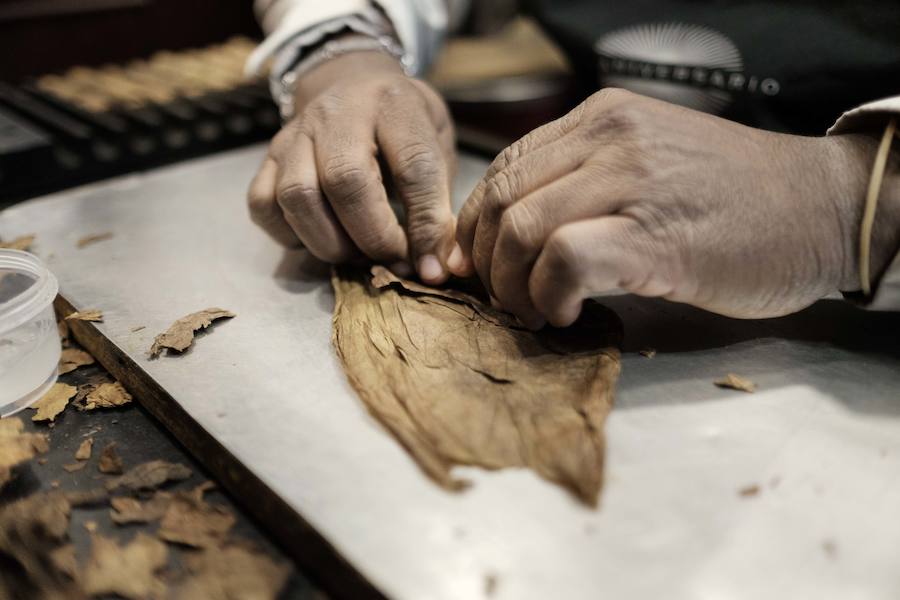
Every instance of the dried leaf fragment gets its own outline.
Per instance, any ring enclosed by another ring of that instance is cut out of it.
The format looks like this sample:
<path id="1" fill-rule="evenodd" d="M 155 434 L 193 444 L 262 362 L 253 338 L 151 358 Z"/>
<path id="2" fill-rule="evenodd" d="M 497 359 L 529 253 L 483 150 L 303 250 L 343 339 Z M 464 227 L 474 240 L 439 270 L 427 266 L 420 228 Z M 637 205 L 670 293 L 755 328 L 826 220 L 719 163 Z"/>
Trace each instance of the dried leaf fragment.
<path id="1" fill-rule="evenodd" d="M 57 322 L 58 333 L 60 338 L 62 347 L 66 349 L 69 345 L 69 327 L 67 322 L 63 319 Z"/>
<path id="2" fill-rule="evenodd" d="M 757 484 L 752 484 L 745 486 L 738 490 L 739 496 L 744 497 L 750 497 L 755 496 L 759 494 L 761 487 Z"/>
<path id="3" fill-rule="evenodd" d="M 245 547 L 233 544 L 222 548 L 208 548 L 199 553 L 188 555 L 186 562 L 191 575 L 179 585 L 175 594 L 176 600 L 240 600 L 244 599 L 265 600 L 273 600 L 278 597 L 287 582 L 291 570 L 288 564 L 276 561 L 266 555 Z"/>
<path id="4" fill-rule="evenodd" d="M 105 232 L 101 233 L 87 235 L 79 239 L 76 244 L 79 249 L 83 248 L 95 243 L 108 240 L 114 237 L 113 232 Z"/>
<path id="5" fill-rule="evenodd" d="M 178 481 L 186 479 L 191 476 L 191 470 L 183 464 L 177 463 L 171 463 L 161 460 L 154 460 L 135 466 L 123 475 L 107 482 L 105 487 L 110 491 L 122 488 L 134 491 L 154 489 L 170 481 Z"/>
<path id="6" fill-rule="evenodd" d="M 36 237 L 34 234 L 30 234 L 17 237 L 10 241 L 6 242 L 0 241 L 0 248 L 5 249 L 11 249 L 15 250 L 28 251 L 33 243 Z"/>
<path id="7" fill-rule="evenodd" d="M 65 556 L 64 544 L 68 528 L 71 507 L 64 494 L 55 491 L 46 493 L 38 493 L 0 507 L 0 556 L 14 557 L 16 569 L 14 578 L 6 561 L 0 572 L 0 598 L 35 598 L 59 600 L 72 600 L 84 597 L 72 582 Z"/>
<path id="8" fill-rule="evenodd" d="M 132 402 L 132 397 L 120 382 L 115 382 L 111 383 L 103 383 L 88 391 L 81 407 L 82 410 L 93 410 L 99 408 L 111 408 L 120 406 Z"/>
<path id="9" fill-rule="evenodd" d="M 510 316 L 461 291 L 432 288 L 398 278 L 382 267 L 372 267 L 371 275 L 349 266 L 335 270 L 332 280 L 336 296 L 332 341 L 349 381 L 372 414 L 384 424 L 433 480 L 448 489 L 459 489 L 465 484 L 451 475 L 454 465 L 473 465 L 490 469 L 527 466 L 544 478 L 566 487 L 588 505 L 596 505 L 602 483 L 605 448 L 603 425 L 612 406 L 614 385 L 619 371 L 620 320 L 610 311 L 596 304 L 585 309 L 582 320 L 573 328 L 529 331 L 517 324 Z"/>
<path id="10" fill-rule="evenodd" d="M 74 472 L 79 471 L 86 467 L 87 463 L 85 462 L 77 462 L 75 463 L 63 465 L 64 470 L 70 473 Z"/>
<path id="11" fill-rule="evenodd" d="M 77 389 L 73 386 L 62 383 L 56 383 L 51 388 L 44 396 L 33 404 L 30 408 L 37 411 L 32 417 L 32 421 L 53 421 L 65 408 L 71 398 L 75 396 Z"/>
<path id="12" fill-rule="evenodd" d="M 60 375 L 68 373 L 77 369 L 82 366 L 93 364 L 95 360 L 90 354 L 83 350 L 74 348 L 66 348 L 62 350 L 58 368 Z"/>
<path id="13" fill-rule="evenodd" d="M 190 314 L 177 320 L 163 333 L 156 336 L 150 350 L 150 357 L 156 357 L 165 349 L 181 353 L 193 344 L 195 332 L 208 327 L 216 320 L 224 318 L 232 318 L 236 316 L 234 313 L 220 308 L 207 308 L 207 309 Z"/>
<path id="14" fill-rule="evenodd" d="M 14 467 L 32 458 L 38 453 L 45 453 L 49 448 L 45 435 L 24 432 L 24 424 L 18 417 L 0 419 L 0 491 L 12 478 Z"/>
<path id="15" fill-rule="evenodd" d="M 113 497 L 110 501 L 111 506 L 110 517 L 113 522 L 119 525 L 131 523 L 145 523 L 161 519 L 165 513 L 173 497 L 170 493 L 163 491 L 158 491 L 148 500 L 143 502 L 130 497 Z"/>
<path id="16" fill-rule="evenodd" d="M 715 381 L 714 383 L 717 387 L 752 393 L 756 390 L 756 385 L 751 381 L 738 375 L 729 372 L 723 379 Z"/>
<path id="17" fill-rule="evenodd" d="M 95 309 L 87 309 L 89 310 L 77 311 L 72 313 L 65 317 L 65 320 L 69 321 L 74 320 L 94 322 L 103 322 L 103 312 Z"/>
<path id="18" fill-rule="evenodd" d="M 165 541 L 201 548 L 221 545 L 228 533 L 235 523 L 235 516 L 225 506 L 209 504 L 203 498 L 203 494 L 211 485 L 203 484 L 188 492 L 177 492 L 171 500 L 161 521 L 158 536 Z"/>
<path id="19" fill-rule="evenodd" d="M 163 597 L 166 587 L 158 573 L 166 563 L 168 551 L 164 544 L 158 540 L 143 533 L 139 533 L 126 545 L 121 547 L 113 540 L 100 535 L 92 535 L 92 555 L 83 573 L 82 586 L 88 595 L 117 594 L 123 597 L 138 600 Z"/>
<path id="20" fill-rule="evenodd" d="M 92 447 L 94 442 L 93 438 L 87 438 L 80 444 L 74 456 L 76 460 L 83 461 L 88 460 L 91 456 L 92 451 Z"/>
<path id="21" fill-rule="evenodd" d="M 123 463 L 121 458 L 116 451 L 116 443 L 112 442 L 103 448 L 101 452 L 98 464 L 99 471 L 106 474 L 121 474 L 123 471 Z"/>
<path id="22" fill-rule="evenodd" d="M 657 355 L 657 350 L 653 348 L 647 348 L 639 351 L 639 354 L 647 358 L 653 358 Z"/>

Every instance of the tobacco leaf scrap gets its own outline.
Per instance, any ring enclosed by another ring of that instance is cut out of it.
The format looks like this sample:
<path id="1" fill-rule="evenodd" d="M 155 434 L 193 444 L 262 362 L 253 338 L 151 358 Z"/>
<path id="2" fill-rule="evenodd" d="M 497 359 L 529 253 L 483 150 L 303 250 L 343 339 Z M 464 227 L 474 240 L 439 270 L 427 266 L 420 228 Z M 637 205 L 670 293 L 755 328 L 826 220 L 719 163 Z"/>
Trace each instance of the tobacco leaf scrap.
<path id="1" fill-rule="evenodd" d="M 752 393 L 756 390 L 756 385 L 751 381 L 745 378 L 729 372 L 723 379 L 715 381 L 714 383 L 717 387 Z"/>
<path id="2" fill-rule="evenodd" d="M 158 532 L 159 537 L 166 541 L 201 548 L 221 545 L 235 522 L 235 516 L 224 506 L 209 504 L 203 498 L 203 494 L 212 485 L 208 483 L 199 486 L 188 492 L 176 492 L 162 518 Z"/>
<path id="3" fill-rule="evenodd" d="M 74 472 L 79 471 L 86 467 L 87 463 L 80 461 L 75 463 L 63 465 L 63 469 L 67 472 L 71 473 Z"/>
<path id="4" fill-rule="evenodd" d="M 148 500 L 142 501 L 129 497 L 114 497 L 110 499 L 111 506 L 110 517 L 113 522 L 119 525 L 134 523 L 145 523 L 161 519 L 166 512 L 173 497 L 170 493 L 163 491 L 158 491 Z"/>
<path id="5" fill-rule="evenodd" d="M 66 348 L 62 350 L 58 368 L 60 375 L 71 372 L 82 366 L 93 364 L 95 361 L 92 355 L 83 350 L 75 348 Z"/>
<path id="6" fill-rule="evenodd" d="M 99 408 L 111 408 L 120 406 L 132 402 L 132 397 L 120 382 L 113 382 L 111 383 L 103 383 L 88 390 L 84 398 L 78 407 L 81 410 L 93 410 Z"/>
<path id="7" fill-rule="evenodd" d="M 111 491 L 123 488 L 131 491 L 150 490 L 155 489 L 168 482 L 179 481 L 189 478 L 191 474 L 191 470 L 183 464 L 177 463 L 172 463 L 162 460 L 154 460 L 137 465 L 122 475 L 106 482 L 106 489 Z"/>
<path id="8" fill-rule="evenodd" d="M 0 248 L 5 249 L 11 249 L 15 250 L 28 251 L 32 245 L 36 237 L 35 235 L 32 234 L 28 235 L 24 235 L 7 242 L 0 241 Z"/>
<path id="9" fill-rule="evenodd" d="M 89 310 L 77 311 L 72 313 L 65 317 L 65 320 L 70 321 L 78 320 L 78 321 L 101 322 L 103 321 L 103 312 L 95 309 L 87 309 Z"/>
<path id="10" fill-rule="evenodd" d="M 372 267 L 372 277 L 360 270 L 344 266 L 332 272 L 336 299 L 332 341 L 350 382 L 373 415 L 404 445 L 428 475 L 447 489 L 459 489 L 465 485 L 451 475 L 453 465 L 475 465 L 490 469 L 525 466 L 574 492 L 585 503 L 595 506 L 601 486 L 605 445 L 603 426 L 613 401 L 613 390 L 620 366 L 621 323 L 611 311 L 597 305 L 587 305 L 579 324 L 566 330 L 547 328 L 536 334 L 517 325 L 513 318 L 460 291 L 435 289 L 397 278 L 383 267 Z"/>
<path id="11" fill-rule="evenodd" d="M 0 507 L 0 554 L 4 561 L 4 567 L 0 571 L 0 598 L 39 598 L 43 600 L 74 600 L 84 597 L 69 575 L 69 565 L 65 565 L 63 548 L 66 542 L 71 506 L 65 495 L 56 491 L 46 493 L 38 493 Z"/>
<path id="12" fill-rule="evenodd" d="M 103 473 L 108 474 L 119 474 L 123 473 L 123 462 L 116 450 L 116 442 L 111 442 L 105 446 L 101 452 L 98 464 L 98 470 Z"/>
<path id="13" fill-rule="evenodd" d="M 13 470 L 16 466 L 29 460 L 39 453 L 45 453 L 49 448 L 46 436 L 38 434 L 24 432 L 24 424 L 18 417 L 0 419 L 0 491 L 13 478 Z"/>
<path id="14" fill-rule="evenodd" d="M 177 320 L 163 333 L 156 336 L 150 350 L 150 357 L 156 357 L 165 349 L 180 353 L 192 345 L 196 331 L 207 328 L 218 319 L 236 317 L 235 313 L 219 308 L 209 308 L 190 314 Z"/>
<path id="15" fill-rule="evenodd" d="M 76 460 L 83 461 L 90 459 L 92 453 L 92 449 L 94 441 L 93 438 L 87 438 L 80 444 L 74 456 Z"/>
<path id="16" fill-rule="evenodd" d="M 68 323 L 63 319 L 57 322 L 58 333 L 60 338 L 62 347 L 65 348 L 69 347 L 70 342 L 69 339 L 69 335 L 70 333 Z"/>
<path id="17" fill-rule="evenodd" d="M 32 421 L 53 421 L 65 408 L 71 398 L 75 396 L 77 389 L 73 386 L 62 383 L 57 383 L 40 399 L 29 407 L 37 412 L 32 417 Z"/>
<path id="18" fill-rule="evenodd" d="M 166 586 L 159 573 L 167 562 L 168 551 L 164 543 L 143 533 L 139 533 L 126 545 L 121 547 L 113 540 L 97 534 L 92 536 L 92 555 L 83 573 L 82 584 L 85 592 L 92 596 L 107 594 L 117 594 L 123 597 L 138 600 L 164 597 Z"/>
<path id="19" fill-rule="evenodd" d="M 79 239 L 76 244 L 79 249 L 83 248 L 95 243 L 108 240 L 114 237 L 113 232 L 105 232 L 101 233 L 87 235 Z"/>
<path id="20" fill-rule="evenodd" d="M 186 562 L 190 575 L 177 587 L 174 597 L 178 600 L 276 600 L 287 582 L 291 570 L 289 565 L 283 562 L 277 562 L 268 556 L 242 545 L 232 544 L 221 548 L 208 548 L 188 556 Z"/>

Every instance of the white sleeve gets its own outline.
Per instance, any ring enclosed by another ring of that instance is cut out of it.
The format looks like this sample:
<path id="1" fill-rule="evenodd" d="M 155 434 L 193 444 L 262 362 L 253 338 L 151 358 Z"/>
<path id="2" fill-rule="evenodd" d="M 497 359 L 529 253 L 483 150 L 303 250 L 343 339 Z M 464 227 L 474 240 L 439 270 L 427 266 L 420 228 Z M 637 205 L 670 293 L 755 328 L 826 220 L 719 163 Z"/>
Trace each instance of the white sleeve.
<path id="1" fill-rule="evenodd" d="M 355 15 L 362 15 L 374 6 L 379 7 L 389 19 L 404 50 L 404 61 L 415 74 L 422 74 L 433 61 L 449 28 L 459 23 L 467 11 L 470 0 L 255 0 L 254 8 L 258 19 L 267 37 L 249 58 L 246 67 L 248 73 L 258 74 L 268 59 L 272 57 L 286 44 L 297 36 L 327 22 Z"/>

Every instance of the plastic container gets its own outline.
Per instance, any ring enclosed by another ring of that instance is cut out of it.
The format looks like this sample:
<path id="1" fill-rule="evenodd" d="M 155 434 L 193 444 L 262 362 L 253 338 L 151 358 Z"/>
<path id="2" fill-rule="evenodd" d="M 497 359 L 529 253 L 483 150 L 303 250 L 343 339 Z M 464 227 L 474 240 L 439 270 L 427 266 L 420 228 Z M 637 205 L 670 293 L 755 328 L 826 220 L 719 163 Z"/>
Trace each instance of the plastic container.
<path id="1" fill-rule="evenodd" d="M 26 252 L 0 249 L 0 417 L 6 417 L 27 407 L 43 396 L 55 382 L 58 376 L 58 364 L 61 353 L 61 346 L 52 303 L 58 291 L 58 282 L 37 257 Z"/>

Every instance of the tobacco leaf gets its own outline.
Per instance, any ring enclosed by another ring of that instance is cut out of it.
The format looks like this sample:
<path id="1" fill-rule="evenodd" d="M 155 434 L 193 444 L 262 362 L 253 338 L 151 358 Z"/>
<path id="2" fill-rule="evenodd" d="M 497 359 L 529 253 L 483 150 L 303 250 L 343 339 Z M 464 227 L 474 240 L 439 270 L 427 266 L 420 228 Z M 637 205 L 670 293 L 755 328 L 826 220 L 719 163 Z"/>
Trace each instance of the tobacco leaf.
<path id="1" fill-rule="evenodd" d="M 99 471 L 106 474 L 121 474 L 123 471 L 123 463 L 121 458 L 116 451 L 116 442 L 111 442 L 105 446 L 101 452 L 98 464 Z"/>
<path id="2" fill-rule="evenodd" d="M 95 243 L 108 240 L 114 237 L 113 232 L 105 232 L 101 233 L 87 235 L 79 239 L 76 244 L 79 249 L 83 248 Z"/>
<path id="3" fill-rule="evenodd" d="M 36 236 L 32 234 L 30 235 L 24 235 L 7 242 L 0 241 L 0 248 L 5 249 L 11 249 L 15 250 L 28 251 L 36 238 Z"/>
<path id="4" fill-rule="evenodd" d="M 173 498 L 172 494 L 164 491 L 158 491 L 148 500 L 143 502 L 131 497 L 113 497 L 110 501 L 111 506 L 110 517 L 113 522 L 119 525 L 131 523 L 145 523 L 157 520 L 162 518 Z"/>
<path id="5" fill-rule="evenodd" d="M 185 480 L 191 476 L 191 470 L 183 464 L 177 463 L 172 463 L 162 460 L 154 460 L 135 466 L 124 474 L 106 482 L 106 489 L 111 491 L 123 488 L 134 491 L 155 489 L 168 482 Z"/>
<path id="6" fill-rule="evenodd" d="M 69 338 L 70 333 L 68 323 L 64 319 L 57 321 L 58 332 L 61 342 L 62 348 L 68 348 L 70 343 Z"/>
<path id="7" fill-rule="evenodd" d="M 756 385 L 751 381 L 738 375 L 729 372 L 723 379 L 715 381 L 714 383 L 717 387 L 752 393 L 756 390 Z"/>
<path id="8" fill-rule="evenodd" d="M 73 320 L 95 322 L 103 322 L 103 312 L 95 309 L 87 309 L 89 310 L 77 311 L 72 313 L 64 318 L 68 321 Z"/>
<path id="9" fill-rule="evenodd" d="M 36 414 L 32 416 L 32 421 L 54 421 L 55 417 L 63 411 L 71 398 L 75 396 L 77 389 L 73 386 L 62 383 L 56 383 L 51 388 L 43 397 L 30 406 L 31 409 L 36 410 Z"/>
<path id="10" fill-rule="evenodd" d="M 158 536 L 165 541 L 201 548 L 221 545 L 235 522 L 235 516 L 224 506 L 209 504 L 203 498 L 203 493 L 213 485 L 209 481 L 188 492 L 177 492 L 171 500 L 161 521 Z"/>
<path id="11" fill-rule="evenodd" d="M 92 535 L 92 555 L 82 574 L 82 586 L 85 592 L 90 595 L 114 594 L 136 600 L 165 597 L 166 586 L 158 573 L 166 564 L 168 553 L 166 545 L 154 538 L 140 532 L 127 545 L 121 547 L 113 540 L 97 534 Z"/>
<path id="12" fill-rule="evenodd" d="M 75 348 L 66 348 L 62 350 L 58 368 L 60 375 L 68 373 L 77 369 L 82 366 L 93 364 L 95 361 L 92 355 L 83 350 Z"/>
<path id="13" fill-rule="evenodd" d="M 111 408 L 120 406 L 132 402 L 132 397 L 120 382 L 113 382 L 109 383 L 103 383 L 88 389 L 86 394 L 82 401 L 78 407 L 81 410 L 93 410 L 99 408 Z"/>
<path id="14" fill-rule="evenodd" d="M 232 318 L 237 315 L 229 311 L 218 308 L 207 308 L 207 309 L 190 314 L 177 320 L 163 333 L 156 336 L 150 350 L 150 357 L 156 357 L 165 349 L 181 353 L 193 344 L 195 331 L 207 328 L 216 320 L 223 318 Z"/>
<path id="15" fill-rule="evenodd" d="M 202 551 L 187 556 L 186 563 L 190 575 L 177 586 L 174 596 L 177 600 L 273 600 L 278 597 L 287 582 L 291 569 L 287 563 L 277 561 L 251 548 L 236 544 L 232 544 L 222 548 L 207 548 Z"/>
<path id="16" fill-rule="evenodd" d="M 91 456 L 92 451 L 92 447 L 94 442 L 93 438 L 87 438 L 80 444 L 74 456 L 76 460 L 83 461 L 88 460 Z"/>
<path id="17" fill-rule="evenodd" d="M 586 503 L 595 506 L 602 483 L 605 446 L 603 426 L 613 402 L 613 390 L 620 366 L 621 323 L 612 311 L 589 302 L 579 322 L 567 329 L 546 328 L 536 333 L 517 326 L 515 320 L 469 294 L 456 290 L 439 290 L 397 278 L 383 267 L 372 267 L 372 276 L 357 268 L 342 267 L 332 272 L 336 298 L 332 341 L 349 380 L 370 411 L 402 443 L 428 475 L 447 489 L 461 489 L 465 484 L 450 473 L 454 465 L 475 465 L 490 469 L 527 466 L 546 479 L 566 487 Z"/>
<path id="18" fill-rule="evenodd" d="M 79 571 L 75 553 L 75 549 L 73 544 L 66 544 L 66 545 L 58 547 L 52 551 L 49 556 L 54 567 L 59 571 L 65 574 L 75 581 L 78 577 Z"/>
<path id="19" fill-rule="evenodd" d="M 24 424 L 18 417 L 0 419 L 0 491 L 12 479 L 14 467 L 32 458 L 37 454 L 47 452 L 49 448 L 46 436 L 40 434 L 24 432 Z"/>
<path id="20" fill-rule="evenodd" d="M 71 506 L 65 495 L 57 491 L 33 495 L 0 507 L 0 562 L 3 566 L 0 570 L 0 598 L 38 598 L 44 600 L 76 600 L 84 597 L 69 575 L 70 564 L 66 564 L 63 548 L 66 542 Z"/>

